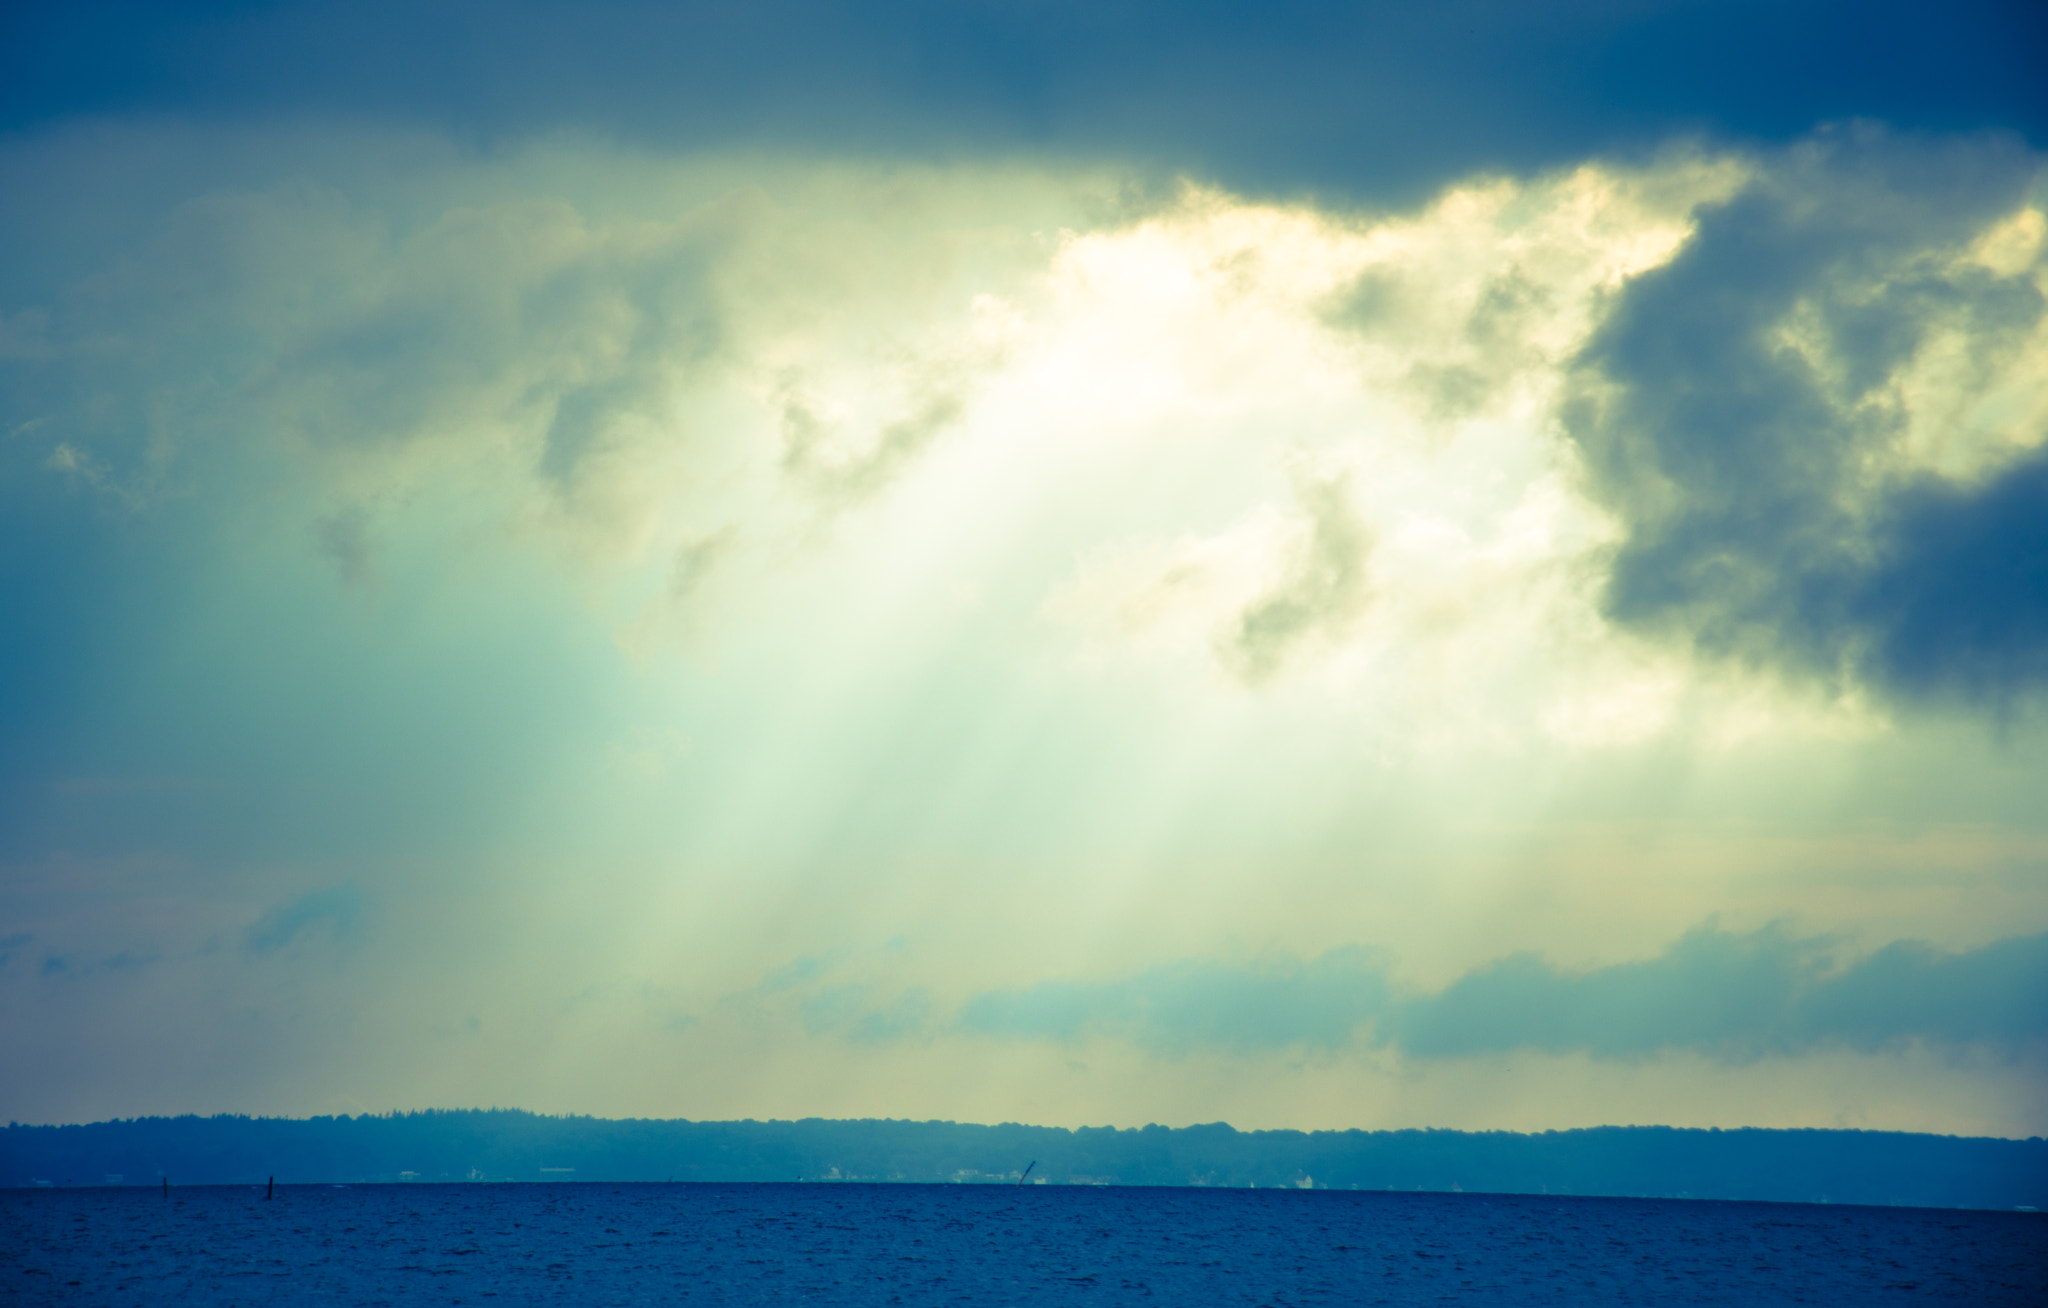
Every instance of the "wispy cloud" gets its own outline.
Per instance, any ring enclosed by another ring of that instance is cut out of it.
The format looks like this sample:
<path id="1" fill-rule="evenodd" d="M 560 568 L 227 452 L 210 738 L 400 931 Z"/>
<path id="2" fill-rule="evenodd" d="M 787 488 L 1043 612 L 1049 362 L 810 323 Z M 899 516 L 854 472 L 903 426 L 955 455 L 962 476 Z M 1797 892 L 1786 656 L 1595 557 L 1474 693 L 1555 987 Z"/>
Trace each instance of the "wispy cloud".
<path id="1" fill-rule="evenodd" d="M 111 954 L 101 955 L 75 951 L 45 954 L 38 970 L 41 977 L 61 980 L 100 975 L 133 973 L 163 961 L 158 953 L 122 950 Z"/>
<path id="2" fill-rule="evenodd" d="M 1071 1041 L 1098 1034 L 1127 1039 L 1145 1049 L 1171 1054 L 1205 1046 L 1246 1053 L 1298 1046 L 1332 1050 L 1352 1043 L 1359 1028 L 1385 1010 L 1391 997 L 1384 960 L 1369 951 L 1354 948 L 1330 952 L 1308 962 L 1277 958 L 1261 966 L 1239 967 L 1192 960 L 1162 966 L 1119 981 L 1098 983 L 1050 981 L 1019 991 L 985 993 L 968 1001 L 958 1014 L 957 1027 L 966 1032 L 1004 1037 Z"/>
<path id="3" fill-rule="evenodd" d="M 345 944 L 356 939 L 361 929 L 365 903 L 363 892 L 352 886 L 345 885 L 306 894 L 268 912 L 249 928 L 244 938 L 244 945 L 249 952 L 260 956 L 276 954 L 317 934 L 325 934 L 332 943 Z"/>
<path id="4" fill-rule="evenodd" d="M 1225 643 L 1226 657 L 1248 681 L 1256 683 L 1273 675 L 1297 647 L 1319 635 L 1340 636 L 1368 599 L 1369 530 L 1352 508 L 1342 476 L 1305 482 L 1299 493 L 1313 525 L 1286 575 L 1274 589 L 1256 599 L 1243 611 Z"/>

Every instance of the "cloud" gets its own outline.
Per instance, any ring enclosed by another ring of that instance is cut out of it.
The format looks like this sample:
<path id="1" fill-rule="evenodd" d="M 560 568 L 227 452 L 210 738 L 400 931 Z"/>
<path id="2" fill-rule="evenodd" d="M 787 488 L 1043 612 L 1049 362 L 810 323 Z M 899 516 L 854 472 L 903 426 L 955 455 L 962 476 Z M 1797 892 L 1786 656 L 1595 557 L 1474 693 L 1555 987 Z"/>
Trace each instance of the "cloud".
<path id="1" fill-rule="evenodd" d="M 1330 1050 L 1350 1043 L 1354 1031 L 1384 1007 L 1388 994 L 1384 965 L 1375 954 L 1354 947 L 1330 952 L 1308 962 L 1276 958 L 1261 966 L 1238 967 L 1195 961 L 1166 964 L 1122 981 L 1105 983 L 1045 982 L 1024 990 L 981 994 L 962 1006 L 956 1024 L 964 1032 L 1008 1038 L 1032 1038 L 1069 1042 L 1097 1035 L 1126 1039 L 1149 1051 L 1178 1055 L 1201 1046 L 1248 1054 L 1297 1046 Z"/>
<path id="2" fill-rule="evenodd" d="M 1946 954 L 1919 942 L 1896 942 L 1812 986 L 1794 1010 L 1794 1028 L 1810 1039 L 1833 1038 L 1865 1051 L 1910 1038 L 2011 1048 L 2040 1040 L 2048 1031 L 2048 935 L 2006 939 L 1959 954 Z"/>
<path id="3" fill-rule="evenodd" d="M 820 979 L 835 967 L 838 961 L 837 956 L 803 955 L 769 973 L 757 987 L 755 993 L 763 995 L 777 994 L 807 985 Z"/>
<path id="4" fill-rule="evenodd" d="M 1597 494 L 1625 524 L 1606 590 L 1605 612 L 1628 627 L 1675 635 L 1712 655 L 1915 698 L 1948 694 L 1983 703 L 2033 693 L 2048 676 L 2048 539 L 2041 526 L 2048 501 L 2048 244 L 2041 239 L 2042 164 L 2010 141 L 1918 143 L 1852 129 L 1825 134 L 1757 173 L 1737 194 L 1700 212 L 1696 233 L 1674 260 L 1631 281 L 1580 357 L 1577 395 L 1563 410 L 1565 425 L 1585 455 Z"/>
<path id="5" fill-rule="evenodd" d="M 854 1044 L 875 1045 L 929 1037 L 934 1006 L 929 990 L 916 986 L 879 1005 L 871 1002 L 871 987 L 858 983 L 832 987 L 803 999 L 798 1007 L 805 1031 L 813 1035 L 838 1031 Z"/>
<path id="6" fill-rule="evenodd" d="M 21 565 L 19 593 L 47 586 L 48 630 L 97 629 L 172 593 L 152 632 L 91 636 L 101 651 L 164 649 L 189 633 L 191 665 L 221 657 L 226 625 L 287 622 L 334 665 L 314 692 L 303 656 L 220 684 L 301 704 L 356 686 L 366 707 L 284 738 L 274 706 L 250 709 L 245 727 L 164 725 L 158 751 L 219 739 L 223 775 L 293 767 L 355 731 L 346 767 L 391 756 L 366 739 L 476 707 L 407 757 L 462 778 L 573 757 L 558 735 L 623 727 L 519 680 L 525 670 L 611 695 L 620 650 L 647 669 L 676 649 L 709 668 L 736 647 L 784 648 L 795 609 L 901 604 L 867 654 L 878 668 L 946 657 L 926 596 L 977 587 L 994 621 L 1043 614 L 1097 666 L 1177 664 L 1205 687 L 1276 700 L 1314 684 L 1389 743 L 1621 745 L 1726 726 L 1741 695 L 1764 704 L 1742 720 L 1806 729 L 1780 692 L 1779 667 L 1915 695 L 1956 687 L 1983 701 L 2042 676 L 2029 427 L 2038 411 L 2040 232 L 2026 224 L 2027 152 L 1988 144 L 1831 137 L 1811 148 L 1749 157 L 1677 145 L 1643 164 L 1469 179 L 1407 213 L 1264 203 L 1194 186 L 1169 197 L 1118 190 L 1119 176 L 1045 168 L 645 159 L 578 141 L 489 163 L 433 154 L 419 179 L 350 173 L 334 140 L 308 142 L 303 167 L 333 186 L 290 180 L 156 196 L 132 240 L 104 248 L 32 313 L 38 350 L 0 361 L 0 417 L 41 424 L 1 445 L 13 556 L 63 560 L 50 578 Z M 80 473 L 41 466 L 60 442 L 133 505 L 135 527 L 101 531 Z M 74 570 L 124 545 L 123 575 L 171 574 L 124 600 Z M 151 676 L 139 654 L 63 660 L 109 681 Z M 276 518 L 324 576 L 283 578 Z M 356 616 L 330 603 L 336 576 L 388 599 Z M 423 687 L 424 650 L 461 669 L 455 694 Z M 32 711 L 91 716 L 84 687 Z M 1733 441 L 1745 392 L 1768 431 Z M 589 658 L 563 674 L 541 633 Z M 503 682 L 485 706 L 472 670 L 486 663 Z M 452 631 L 487 614 L 494 636 Z"/>
<path id="7" fill-rule="evenodd" d="M 1376 1038 L 1419 1056 L 1436 1057 L 1526 1049 L 1557 1053 L 1584 1051 L 1600 1058 L 1635 1057 L 1680 1048 L 1723 1058 L 1753 1057 L 1762 1052 L 1789 1052 L 1821 1033 L 1803 1029 L 1794 1014 L 1829 969 L 1831 954 L 1826 939 L 1793 939 L 1774 927 L 1741 936 L 1705 927 L 1685 935 L 1660 957 L 1570 975 L 1531 955 L 1515 955 L 1473 971 L 1434 995 L 1413 997 L 1388 1016 Z"/>
<path id="8" fill-rule="evenodd" d="M 273 955 L 303 940 L 316 931 L 324 931 L 332 942 L 339 944 L 351 942 L 359 935 L 364 909 L 364 895 L 353 886 L 340 886 L 309 893 L 268 912 L 248 929 L 243 944 L 250 953 L 260 956 Z"/>
<path id="9" fill-rule="evenodd" d="M 2002 122 L 2038 134 L 2046 125 L 2036 88 L 2041 26 L 2030 5 L 1966 0 L 1938 7 L 1800 0 L 1770 5 L 1690 0 L 1621 5 L 1602 0 L 1520 6 L 1465 0 L 1436 5 L 1279 3 L 1263 5 L 896 0 L 848 9 L 814 0 L 770 0 L 748 5 L 621 3 L 321 0 L 284 6 L 152 5 L 93 0 L 15 18 L 0 41 L 0 130 L 126 114 L 171 119 L 340 117 L 423 124 L 489 145 L 568 127 L 675 150 L 757 143 L 851 156 L 1041 149 L 1068 156 L 1114 155 L 1291 191 L 1425 185 L 1480 168 L 1534 168 L 1697 124 L 1749 139 L 1782 139 L 1845 112 L 1944 129 Z"/>
<path id="10" fill-rule="evenodd" d="M 0 423 L 39 424 L 0 443 L 10 558 L 6 584 L 49 643 L 6 652 L 24 731 L 2 746 L 33 770 L 65 731 L 109 737 L 92 770 L 318 778 L 338 813 L 382 789 L 396 808 L 429 773 L 476 789 L 420 826 L 580 791 L 550 770 L 611 749 L 650 696 L 622 683 L 678 649 L 708 669 L 742 648 L 760 669 L 840 622 L 873 632 L 811 711 L 827 735 L 899 667 L 952 665 L 963 685 L 1023 656 L 1023 642 L 954 644 L 928 596 L 982 594 L 982 625 L 1050 617 L 1078 664 L 1169 671 L 1204 697 L 1319 693 L 1386 748 L 1619 747 L 1722 728 L 1735 719 L 1801 732 L 1779 664 L 1914 695 L 1955 687 L 1983 701 L 2042 677 L 2036 453 L 2042 239 L 2023 191 L 2034 156 L 1996 144 L 1832 136 L 1811 148 L 1745 157 L 1679 145 L 1644 163 L 1470 179 L 1406 213 L 1258 202 L 1202 187 L 1130 198 L 1115 175 L 1048 168 L 646 158 L 576 141 L 484 163 L 412 141 L 428 180 L 351 169 L 403 142 L 288 136 L 216 152 L 278 155 L 259 185 L 168 184 L 115 239 L 40 240 L 77 274 L 31 306 L 37 349 L 0 360 Z M 80 472 L 42 466 L 61 442 L 131 507 L 118 532 Z M 733 673 L 732 724 L 785 693 Z M 1742 394 L 1775 414 L 1752 439 L 1726 436 Z M 335 604 L 336 580 L 377 583 L 377 605 Z M 689 727 L 699 758 L 749 746 Z"/>
<path id="11" fill-rule="evenodd" d="M 852 502 L 868 497 L 885 485 L 963 414 L 961 396 L 945 389 L 911 397 L 906 413 L 884 420 L 864 448 L 834 450 L 839 435 L 834 424 L 818 415 L 812 401 L 791 383 L 784 386 L 780 398 L 781 424 L 785 442 L 783 462 L 788 473 L 826 500 Z"/>
<path id="12" fill-rule="evenodd" d="M 678 601 L 688 600 L 704 586 L 713 570 L 734 548 L 736 532 L 730 526 L 678 546 L 670 573 L 669 588 L 671 595 Z"/>
<path id="13" fill-rule="evenodd" d="M 1302 473 L 1295 478 L 1296 510 L 1261 509 L 1218 536 L 1097 550 L 1047 601 L 1044 614 L 1053 621 L 1094 632 L 1102 643 L 1162 652 L 1202 650 L 1244 685 L 1256 686 L 1273 680 L 1313 650 L 1326 655 L 1345 644 L 1371 599 L 1373 530 L 1354 505 L 1348 476 L 1341 470 L 1326 474 Z"/>
<path id="14" fill-rule="evenodd" d="M 1391 980 L 1386 956 L 1350 946 L 1305 962 L 1284 958 L 1249 967 L 1186 960 L 1109 982 L 1048 981 L 1022 990 L 985 993 L 960 1006 L 957 1029 L 985 1036 L 1065 1042 L 1107 1037 L 1175 1056 L 1201 1047 L 1243 1054 L 1294 1047 L 1322 1051 L 1387 1047 L 1424 1059 L 1529 1051 L 1632 1060 L 1683 1051 L 1730 1063 L 1845 1046 L 1868 1053 L 1908 1042 L 2015 1052 L 2048 1038 L 2048 935 L 2013 938 L 1954 955 L 1905 940 L 1844 964 L 1830 937 L 1797 937 L 1777 926 L 1736 934 L 1707 925 L 1690 932 L 1656 958 L 1570 973 L 1525 953 L 1482 966 L 1433 993 L 1406 992 Z"/>
<path id="15" fill-rule="evenodd" d="M 39 971 L 43 978 L 66 979 L 95 975 L 132 973 L 161 962 L 160 956 L 153 952 L 139 953 L 128 949 L 97 957 L 76 952 L 65 954 L 49 954 L 43 958 Z M 4 964 L 5 957 L 0 955 L 0 964 Z"/>
<path id="16" fill-rule="evenodd" d="M 828 507 L 847 507 L 867 499 L 898 478 L 949 431 L 959 426 L 991 373 L 998 369 L 1021 325 L 1017 311 L 1000 297 L 981 293 L 971 298 L 964 325 L 933 340 L 911 343 L 896 339 L 905 329 L 900 321 L 874 332 L 883 339 L 865 350 L 859 368 L 849 373 L 841 359 L 821 370 L 792 365 L 782 368 L 767 399 L 776 412 L 782 440 L 781 466 L 786 475 Z"/>
<path id="17" fill-rule="evenodd" d="M 1338 638 L 1368 599 L 1369 530 L 1351 508 L 1342 476 L 1304 484 L 1299 492 L 1312 527 L 1287 576 L 1274 589 L 1252 602 L 1241 614 L 1225 645 L 1225 657 L 1247 681 L 1255 683 L 1271 677 L 1297 647 L 1321 634 Z"/>
<path id="18" fill-rule="evenodd" d="M 352 505 L 317 520 L 314 531 L 318 551 L 335 564 L 345 582 L 357 586 L 366 580 L 370 571 L 372 551 L 369 515 L 365 506 Z"/>
<path id="19" fill-rule="evenodd" d="M 353 939 L 390 962 L 302 992 L 401 1026 L 430 994 L 446 1023 L 476 1011 L 476 985 L 542 1017 L 492 1086 L 612 1021 L 550 1003 L 620 970 L 660 977 L 705 1017 L 690 1056 L 734 1034 L 831 1068 L 849 1041 L 978 1066 L 982 1040 L 1113 1040 L 1157 1052 L 1318 1050 L 1445 1059 L 1500 1048 L 1580 1050 L 1611 1063 L 1674 1048 L 1733 1062 L 1823 1046 L 2024 1044 L 2028 981 L 2018 961 L 1905 952 L 1857 989 L 1854 956 L 1824 941 L 1716 936 L 1610 976 L 1521 959 L 1421 995 L 1372 954 L 1021 973 L 1037 940 L 1158 961 L 1163 939 L 1290 938 L 1336 903 L 1386 922 L 1442 912 L 1435 869 L 1470 879 L 1481 914 L 1515 911 L 1483 889 L 1540 873 L 1578 905 L 1649 842 L 1679 851 L 1700 902 L 1746 917 L 1832 911 L 1811 879 L 1760 876 L 1757 804 L 1832 870 L 1899 824 L 1983 819 L 1992 829 L 1847 911 L 1882 922 L 2034 838 L 2030 737 L 2006 761 L 1939 720 L 1846 746 L 1805 734 L 1813 677 L 1869 678 L 1880 687 L 2026 683 L 2037 489 L 2031 303 L 2042 238 L 2020 153 L 1972 141 L 1928 142 L 1916 174 L 1884 139 L 1833 137 L 1811 152 L 1714 153 L 1681 143 L 1648 160 L 1470 180 L 1400 212 L 1142 187 L 1143 177 L 975 164 L 917 169 L 850 159 L 661 159 L 577 141 L 502 155 L 370 134 L 206 132 L 261 183 L 183 170 L 149 203 L 48 227 L 4 273 L 35 346 L 0 358 L 0 586 L 25 638 L 1 648 L 8 866 L 162 850 L 163 873 L 6 874 L 29 900 L 6 918 L 39 934 L 6 975 L 172 935 L 163 1038 L 208 1024 L 285 959 Z M 1803 399 L 1748 447 L 1689 420 L 1745 388 Z M 1927 934 L 1982 939 L 1986 920 L 2039 921 L 2026 889 L 1951 900 Z M 830 947 L 857 932 L 951 941 L 952 961 L 834 962 Z M 93 1021 L 36 1011 L 9 1020 L 115 1051 L 116 984 Z M 345 868 L 362 897 L 271 888 L 280 868 Z M 365 1024 L 331 1055 L 423 1080 Z M 822 961 L 745 1004 L 715 1002 L 804 950 Z M 146 153 L 128 137 L 72 163 L 97 178 Z M 1859 999 L 1881 981 L 1926 992 L 1916 1018 Z M 62 778 L 164 778 L 177 789 L 64 789 Z M 45 463 L 67 441 L 120 495 Z M 1714 566 L 1763 578 L 1762 591 L 1685 585 Z M 1745 279 L 1778 242 L 1796 291 Z M 1954 995 L 1974 975 L 1986 1017 L 1969 1027 Z M 1834 608 L 1768 593 L 1789 577 Z M 1336 850 L 1365 879 L 1333 892 Z M 1048 980 L 975 998 L 997 975 Z"/>
<path id="20" fill-rule="evenodd" d="M 1844 616 L 1869 639 L 1867 661 L 1889 685 L 1916 697 L 1950 693 L 1999 707 L 2048 685 L 2048 449 L 2001 470 L 1980 487 L 1958 486 L 1933 478 L 1922 479 L 1893 498 L 1877 533 L 1880 551 L 1874 564 L 1847 592 Z"/>
<path id="21" fill-rule="evenodd" d="M 296 334 L 258 381 L 275 419 L 324 447 L 388 447 L 454 438 L 510 449 L 553 493 L 571 498 L 611 450 L 660 412 L 674 386 L 724 347 L 726 307 L 710 272 L 721 259 L 730 262 L 749 227 L 764 221 L 759 196 L 742 192 L 665 224 L 596 226 L 563 200 L 524 200 L 451 210 L 395 247 L 365 254 L 358 274 L 365 284 Z"/>

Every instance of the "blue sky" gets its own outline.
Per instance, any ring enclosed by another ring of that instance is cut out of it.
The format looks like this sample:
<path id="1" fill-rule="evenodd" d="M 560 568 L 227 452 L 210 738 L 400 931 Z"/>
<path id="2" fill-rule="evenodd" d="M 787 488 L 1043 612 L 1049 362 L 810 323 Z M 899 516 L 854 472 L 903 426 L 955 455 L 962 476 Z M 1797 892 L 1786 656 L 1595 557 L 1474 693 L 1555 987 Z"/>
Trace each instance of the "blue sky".
<path id="1" fill-rule="evenodd" d="M 0 24 L 0 970 L 0 1114 L 36 1122 L 189 1111 L 321 1112 L 488 1103 L 595 1113 L 1325 1126 L 1830 1125 L 2040 1135 L 2048 1032 L 2048 216 L 2031 7 L 1611 3 L 1574 6 L 17 5 Z"/>

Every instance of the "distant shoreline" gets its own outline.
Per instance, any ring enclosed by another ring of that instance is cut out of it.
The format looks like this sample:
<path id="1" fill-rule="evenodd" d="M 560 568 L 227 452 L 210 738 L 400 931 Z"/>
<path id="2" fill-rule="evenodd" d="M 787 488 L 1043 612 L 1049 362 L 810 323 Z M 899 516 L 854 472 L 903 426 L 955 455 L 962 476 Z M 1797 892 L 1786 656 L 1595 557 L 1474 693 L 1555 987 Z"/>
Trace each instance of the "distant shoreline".
<path id="1" fill-rule="evenodd" d="M 1437 1131 L 1239 1131 L 1222 1123 L 1176 1128 L 1070 1128 L 883 1119 L 707 1122 L 682 1119 L 602 1119 L 493 1109 L 291 1119 L 237 1116 L 146 1118 L 73 1125 L 9 1125 L 0 1132 L 0 1187 L 250 1184 L 275 1174 L 280 1184 L 684 1182 L 1016 1184 L 1031 1160 L 1033 1185 L 1198 1186 L 1729 1200 L 1993 1209 L 2048 1208 L 2048 1141 L 1824 1129 L 1604 1127 L 1540 1133 Z"/>

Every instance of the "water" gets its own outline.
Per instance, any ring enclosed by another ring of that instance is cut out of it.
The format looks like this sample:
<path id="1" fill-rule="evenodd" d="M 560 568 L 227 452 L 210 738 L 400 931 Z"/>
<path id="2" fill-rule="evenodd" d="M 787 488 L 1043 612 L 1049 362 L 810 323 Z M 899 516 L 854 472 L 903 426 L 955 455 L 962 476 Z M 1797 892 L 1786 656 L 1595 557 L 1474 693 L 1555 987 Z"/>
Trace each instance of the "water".
<path id="1" fill-rule="evenodd" d="M 1636 1304 L 2048 1303 L 2048 1216 L 2027 1213 L 1622 1199 L 1145 1188 L 779 1184 L 620 1184 L 280 1187 L 274 1201 L 247 1187 L 142 1188 L 0 1191 L 0 1302 L 212 1305 L 549 1304 L 1126 1304 Z"/>

